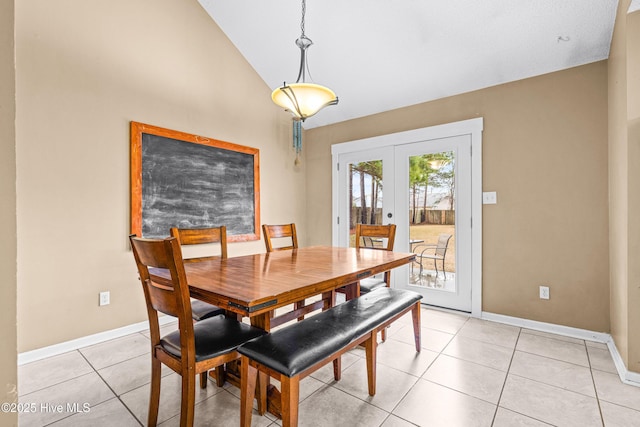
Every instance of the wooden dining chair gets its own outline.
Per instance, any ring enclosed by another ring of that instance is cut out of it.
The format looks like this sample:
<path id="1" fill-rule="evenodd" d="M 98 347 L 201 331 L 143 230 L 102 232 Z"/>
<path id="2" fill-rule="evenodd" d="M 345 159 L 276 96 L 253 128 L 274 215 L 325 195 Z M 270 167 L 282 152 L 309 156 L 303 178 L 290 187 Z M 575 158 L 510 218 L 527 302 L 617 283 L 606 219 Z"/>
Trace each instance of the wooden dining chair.
<path id="1" fill-rule="evenodd" d="M 220 244 L 220 256 L 207 256 L 184 259 L 185 262 L 195 262 L 204 260 L 220 258 L 227 259 L 227 247 L 226 226 L 219 227 L 201 228 L 182 228 L 172 227 L 170 230 L 170 235 L 178 240 L 181 246 L 186 245 L 195 245 L 216 243 Z M 224 309 L 197 299 L 191 299 L 192 313 L 192 317 L 195 321 L 199 321 L 225 313 Z M 219 387 L 223 387 L 225 380 L 225 373 L 223 365 L 215 368 L 215 376 L 216 382 Z M 207 372 L 203 372 L 200 377 L 200 388 L 206 388 L 207 384 Z"/>
<path id="2" fill-rule="evenodd" d="M 298 243 L 295 222 L 290 224 L 276 225 L 269 225 L 263 224 L 262 226 L 267 254 L 276 251 L 298 249 Z M 284 239 L 288 242 L 290 238 L 290 245 L 278 246 L 274 247 L 273 244 L 272 239 Z M 296 310 L 305 307 L 305 300 L 294 302 L 294 307 Z M 301 316 L 297 320 L 303 320 L 305 316 Z"/>
<path id="3" fill-rule="evenodd" d="M 392 251 L 395 243 L 396 224 L 378 225 L 356 224 L 356 232 L 355 245 L 356 249 L 363 248 Z M 390 287 L 391 279 L 391 271 L 382 272 L 382 277 L 376 276 L 363 279 L 359 281 L 360 294 L 362 295 L 384 286 Z M 338 292 L 345 293 L 345 299 L 349 300 L 356 297 L 353 291 L 353 287 L 338 288 Z M 386 328 L 381 331 L 382 340 L 386 342 Z"/>
<path id="4" fill-rule="evenodd" d="M 227 259 L 227 247 L 226 226 L 206 228 L 182 228 L 172 227 L 170 230 L 170 235 L 176 238 L 181 245 L 194 245 L 214 243 L 220 243 L 220 256 L 209 256 L 185 259 L 185 262 L 192 262 L 210 259 L 220 258 Z M 193 319 L 198 321 L 221 314 L 225 314 L 225 310 L 217 306 L 198 300 L 192 299 L 192 311 Z"/>
<path id="5" fill-rule="evenodd" d="M 279 225 L 268 225 L 264 224 L 262 225 L 265 243 L 267 252 L 294 249 L 298 248 L 297 234 L 296 232 L 295 223 Z M 290 245 L 273 247 L 272 239 L 280 239 L 282 238 L 290 239 L 291 243 Z"/>
<path id="6" fill-rule="evenodd" d="M 237 347 L 243 343 L 265 334 L 264 330 L 259 329 L 222 315 L 213 317 L 194 323 L 192 319 L 188 286 L 179 241 L 173 237 L 162 239 L 146 239 L 129 236 L 144 293 L 149 321 L 151 340 L 151 357 L 152 363 L 150 399 L 148 417 L 148 426 L 156 426 L 160 399 L 161 373 L 161 364 L 164 364 L 182 376 L 182 387 L 180 421 L 180 427 L 189 427 L 193 425 L 194 417 L 195 387 L 195 375 L 205 372 L 214 367 L 238 359 Z M 158 317 L 159 312 L 178 318 L 179 329 L 161 338 Z M 167 269 L 170 274 L 170 280 L 153 280 L 148 268 Z"/>

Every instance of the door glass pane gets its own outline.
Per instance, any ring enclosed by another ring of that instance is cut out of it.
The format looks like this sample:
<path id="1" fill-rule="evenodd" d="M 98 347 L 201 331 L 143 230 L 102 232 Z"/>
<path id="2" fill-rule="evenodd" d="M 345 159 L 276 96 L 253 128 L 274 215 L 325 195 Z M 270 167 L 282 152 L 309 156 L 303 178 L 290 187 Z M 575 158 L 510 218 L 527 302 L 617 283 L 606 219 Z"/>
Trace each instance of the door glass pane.
<path id="1" fill-rule="evenodd" d="M 370 161 L 349 164 L 349 233 L 350 237 L 349 242 L 349 247 L 355 247 L 355 229 L 357 223 L 366 224 L 382 224 L 383 189 L 382 182 L 382 160 L 374 160 Z M 370 242 L 373 246 L 381 242 Z"/>
<path id="2" fill-rule="evenodd" d="M 455 159 L 453 151 L 442 152 L 412 156 L 409 159 L 409 224 L 410 247 L 417 257 L 410 270 L 410 284 L 447 291 L 456 292 L 456 260 L 455 241 L 456 229 L 455 218 L 456 194 Z"/>

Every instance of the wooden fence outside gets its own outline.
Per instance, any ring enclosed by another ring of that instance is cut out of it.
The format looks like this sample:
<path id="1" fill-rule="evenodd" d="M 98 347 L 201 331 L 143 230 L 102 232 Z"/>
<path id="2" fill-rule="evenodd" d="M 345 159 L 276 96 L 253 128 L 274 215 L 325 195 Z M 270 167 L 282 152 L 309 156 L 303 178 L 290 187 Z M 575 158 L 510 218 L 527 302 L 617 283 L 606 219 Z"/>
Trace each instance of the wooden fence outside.
<path id="1" fill-rule="evenodd" d="M 451 210 L 428 210 L 418 209 L 416 213 L 417 214 L 416 223 L 423 224 L 451 225 L 455 225 L 455 211 Z M 410 211 L 410 218 L 412 218 L 413 211 Z"/>
<path id="2" fill-rule="evenodd" d="M 416 224 L 453 225 L 455 224 L 455 211 L 449 210 L 426 210 L 418 208 L 416 213 L 417 215 Z M 352 207 L 351 212 L 351 228 L 354 229 L 356 224 L 361 222 L 361 212 L 362 208 L 358 207 Z M 383 215 L 381 208 L 376 208 L 375 215 L 375 223 L 380 224 L 382 223 Z M 368 219 L 363 223 L 370 223 L 371 215 L 371 208 L 366 208 L 367 213 L 366 218 Z M 413 210 L 410 210 L 409 215 L 409 220 L 413 219 Z"/>

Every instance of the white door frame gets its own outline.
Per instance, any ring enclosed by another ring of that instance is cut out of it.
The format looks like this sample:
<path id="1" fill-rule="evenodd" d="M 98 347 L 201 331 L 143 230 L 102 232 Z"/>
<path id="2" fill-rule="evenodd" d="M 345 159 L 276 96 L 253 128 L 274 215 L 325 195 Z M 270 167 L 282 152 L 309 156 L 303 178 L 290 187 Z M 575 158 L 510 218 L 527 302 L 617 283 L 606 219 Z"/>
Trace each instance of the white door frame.
<path id="1" fill-rule="evenodd" d="M 472 257 L 471 261 L 472 299 L 472 307 L 471 316 L 480 318 L 482 311 L 482 142 L 483 118 L 475 118 L 467 120 L 363 139 L 332 145 L 332 239 L 333 245 L 339 245 L 339 235 L 337 223 L 339 214 L 338 196 L 339 192 L 338 159 L 339 154 L 385 147 L 462 135 L 470 135 L 472 154 L 471 158 L 472 194 L 472 222 L 471 241 Z"/>

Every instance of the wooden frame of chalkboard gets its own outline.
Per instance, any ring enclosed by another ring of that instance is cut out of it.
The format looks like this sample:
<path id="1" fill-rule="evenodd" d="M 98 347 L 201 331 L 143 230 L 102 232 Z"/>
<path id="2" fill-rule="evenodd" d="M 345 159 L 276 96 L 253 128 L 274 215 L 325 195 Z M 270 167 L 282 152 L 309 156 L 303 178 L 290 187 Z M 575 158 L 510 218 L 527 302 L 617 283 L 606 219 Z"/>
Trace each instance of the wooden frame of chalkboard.
<path id="1" fill-rule="evenodd" d="M 170 227 L 195 228 L 226 226 L 228 241 L 260 240 L 259 149 L 131 121 L 130 129 L 131 217 L 131 234 L 152 238 L 163 238 L 169 236 Z"/>

